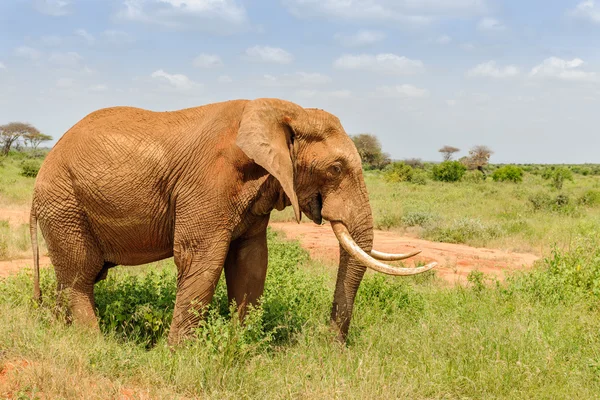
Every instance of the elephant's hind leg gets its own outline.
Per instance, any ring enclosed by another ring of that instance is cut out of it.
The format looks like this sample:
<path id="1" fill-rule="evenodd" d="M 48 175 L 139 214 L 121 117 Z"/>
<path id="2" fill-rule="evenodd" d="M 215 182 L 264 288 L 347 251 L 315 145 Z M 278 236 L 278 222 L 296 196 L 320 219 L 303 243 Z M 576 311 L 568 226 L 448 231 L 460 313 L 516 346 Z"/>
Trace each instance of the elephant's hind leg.
<path id="1" fill-rule="evenodd" d="M 79 217 L 75 222 L 72 218 L 66 223 L 62 221 L 53 221 L 48 225 L 52 229 L 46 229 L 45 235 L 49 250 L 49 254 L 56 273 L 59 298 L 63 298 L 68 302 L 67 315 L 68 321 L 98 329 L 98 324 L 94 309 L 94 297 L 93 290 L 96 279 L 103 269 L 104 263 L 102 253 L 88 228 L 84 217 Z"/>

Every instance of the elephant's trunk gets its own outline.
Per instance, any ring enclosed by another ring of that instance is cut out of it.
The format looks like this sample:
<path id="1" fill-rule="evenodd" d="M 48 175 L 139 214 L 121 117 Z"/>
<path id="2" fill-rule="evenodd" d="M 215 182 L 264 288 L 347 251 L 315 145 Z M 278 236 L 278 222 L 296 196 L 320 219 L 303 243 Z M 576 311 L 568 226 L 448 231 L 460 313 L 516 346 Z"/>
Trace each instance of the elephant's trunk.
<path id="1" fill-rule="evenodd" d="M 358 203 L 352 205 L 348 204 L 348 209 L 355 213 L 345 220 L 349 222 L 331 221 L 332 228 L 340 244 L 340 256 L 338 272 L 331 315 L 331 323 L 338 333 L 338 339 L 343 342 L 346 340 L 352 314 L 355 298 L 359 287 L 367 267 L 379 272 L 396 276 L 403 276 L 419 274 L 434 268 L 437 264 L 431 263 L 425 266 L 416 268 L 396 268 L 383 263 L 377 259 L 390 261 L 399 260 L 414 256 L 419 252 L 407 254 L 390 254 L 373 251 L 373 220 L 364 183 L 361 182 L 363 196 Z"/>

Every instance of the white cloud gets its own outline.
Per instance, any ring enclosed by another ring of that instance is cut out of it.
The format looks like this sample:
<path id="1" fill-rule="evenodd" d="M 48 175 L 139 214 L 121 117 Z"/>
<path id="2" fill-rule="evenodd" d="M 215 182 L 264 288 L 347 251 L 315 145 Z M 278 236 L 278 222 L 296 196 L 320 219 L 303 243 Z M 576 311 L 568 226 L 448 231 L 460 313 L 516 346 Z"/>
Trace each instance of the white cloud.
<path id="1" fill-rule="evenodd" d="M 487 18 L 482 18 L 478 23 L 477 28 L 482 31 L 501 31 L 506 29 L 506 26 L 496 19 L 489 17 L 485 17 Z"/>
<path id="2" fill-rule="evenodd" d="M 233 82 L 233 80 L 230 76 L 226 75 L 222 75 L 218 77 L 217 80 L 220 83 L 229 83 Z"/>
<path id="3" fill-rule="evenodd" d="M 446 103 L 449 107 L 453 107 L 457 105 L 457 100 L 453 99 L 448 99 L 447 101 L 446 99 Z"/>
<path id="4" fill-rule="evenodd" d="M 578 18 L 585 19 L 595 23 L 600 23 L 600 5 L 596 5 L 595 0 L 587 0 L 581 2 L 573 9 L 568 12 L 571 16 Z"/>
<path id="5" fill-rule="evenodd" d="M 75 52 L 68 52 L 64 53 L 56 52 L 52 53 L 49 59 L 50 63 L 51 63 L 60 67 L 71 68 L 75 69 L 80 67 L 83 60 L 82 56 Z"/>
<path id="6" fill-rule="evenodd" d="M 70 0 L 33 0 L 33 5 L 36 10 L 44 14 L 55 16 L 63 16 L 69 14 L 70 12 L 68 8 L 71 2 Z"/>
<path id="7" fill-rule="evenodd" d="M 373 55 L 364 54 L 356 55 L 343 55 L 334 62 L 334 67 L 340 69 L 346 69 L 367 70 L 375 72 L 380 72 L 394 74 L 411 74 L 419 72 L 423 70 L 423 63 L 419 60 L 413 60 L 406 57 L 388 53 Z"/>
<path id="8" fill-rule="evenodd" d="M 123 6 L 116 16 L 117 18 L 127 20 L 161 25 L 171 28 L 186 28 L 228 33 L 247 23 L 247 15 L 243 6 L 236 0 L 123 0 Z"/>
<path id="9" fill-rule="evenodd" d="M 264 75 L 262 83 L 268 86 L 282 86 L 291 87 L 296 86 L 319 85 L 325 84 L 331 82 L 331 77 L 318 73 L 295 72 L 297 73 L 290 73 L 279 76 L 275 76 L 267 74 Z"/>
<path id="10" fill-rule="evenodd" d="M 492 60 L 479 64 L 468 71 L 467 75 L 471 77 L 480 77 L 503 78 L 508 78 L 517 76 L 519 73 L 519 68 L 514 65 L 510 65 L 503 67 L 499 67 L 494 60 Z"/>
<path id="11" fill-rule="evenodd" d="M 89 33 L 84 29 L 79 29 L 75 31 L 75 35 L 80 37 L 89 45 L 90 45 L 94 44 L 95 40 L 94 36 Z"/>
<path id="12" fill-rule="evenodd" d="M 214 54 L 208 54 L 202 53 L 196 57 L 193 61 L 193 66 L 201 68 L 211 68 L 223 66 L 223 62 L 219 56 Z"/>
<path id="13" fill-rule="evenodd" d="M 172 74 L 168 73 L 161 69 L 160 69 L 151 73 L 151 77 L 158 80 L 168 84 L 172 88 L 183 91 L 189 90 L 200 85 L 190 80 L 186 75 L 180 74 Z"/>
<path id="14" fill-rule="evenodd" d="M 108 86 L 104 84 L 98 84 L 89 87 L 89 90 L 95 92 L 104 92 L 108 90 Z"/>
<path id="15" fill-rule="evenodd" d="M 460 47 L 464 50 L 467 51 L 473 51 L 475 49 L 475 45 L 474 45 L 471 43 L 462 43 Z"/>
<path id="16" fill-rule="evenodd" d="M 426 89 L 421 88 L 408 84 L 401 84 L 403 85 L 389 86 L 381 86 L 376 89 L 376 94 L 386 97 L 395 97 L 418 98 L 424 98 L 429 97 L 430 92 Z"/>
<path id="17" fill-rule="evenodd" d="M 19 46 L 15 51 L 16 55 L 20 57 L 27 58 L 31 60 L 37 60 L 41 58 L 42 54 L 39 50 L 26 46 Z"/>
<path id="18" fill-rule="evenodd" d="M 349 47 L 357 47 L 368 46 L 383 40 L 386 36 L 384 32 L 380 31 L 366 30 L 360 30 L 354 34 L 349 35 L 345 34 L 337 33 L 334 37 L 342 46 Z"/>
<path id="19" fill-rule="evenodd" d="M 4 63 L 0 62 L 0 69 L 6 69 L 6 65 L 5 67 Z"/>
<path id="20" fill-rule="evenodd" d="M 296 16 L 321 16 L 339 19 L 355 20 L 396 21 L 412 25 L 423 25 L 431 22 L 436 18 L 474 15 L 484 12 L 488 9 L 486 0 L 284 0 L 284 5 Z"/>
<path id="21" fill-rule="evenodd" d="M 245 53 L 248 58 L 255 61 L 270 63 L 285 64 L 290 64 L 293 60 L 293 56 L 288 52 L 280 48 L 271 47 L 267 46 L 255 46 L 247 49 Z"/>
<path id="22" fill-rule="evenodd" d="M 530 76 L 536 78 L 550 78 L 571 81 L 586 81 L 590 82 L 594 81 L 598 81 L 598 75 L 594 72 L 587 72 L 580 69 L 584 64 L 584 60 L 577 58 L 570 60 L 566 60 L 555 57 L 551 57 L 546 59 L 540 64 L 531 69 Z"/>
<path id="23" fill-rule="evenodd" d="M 62 89 L 70 88 L 74 86 L 74 80 L 70 78 L 59 78 L 56 83 L 56 87 Z"/>
<path id="24" fill-rule="evenodd" d="M 436 40 L 437 43 L 442 44 L 447 44 L 451 42 L 452 40 L 453 39 L 449 36 L 444 34 L 444 35 L 439 36 Z"/>

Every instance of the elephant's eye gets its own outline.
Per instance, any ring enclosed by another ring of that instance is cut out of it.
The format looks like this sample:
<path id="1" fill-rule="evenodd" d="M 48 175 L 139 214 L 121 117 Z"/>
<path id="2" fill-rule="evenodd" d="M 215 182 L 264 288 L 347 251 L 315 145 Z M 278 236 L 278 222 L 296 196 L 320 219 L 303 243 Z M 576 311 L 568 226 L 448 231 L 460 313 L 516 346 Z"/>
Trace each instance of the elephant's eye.
<path id="1" fill-rule="evenodd" d="M 341 174 L 342 170 L 341 166 L 338 164 L 334 164 L 328 168 L 328 175 L 332 178 L 337 178 Z"/>

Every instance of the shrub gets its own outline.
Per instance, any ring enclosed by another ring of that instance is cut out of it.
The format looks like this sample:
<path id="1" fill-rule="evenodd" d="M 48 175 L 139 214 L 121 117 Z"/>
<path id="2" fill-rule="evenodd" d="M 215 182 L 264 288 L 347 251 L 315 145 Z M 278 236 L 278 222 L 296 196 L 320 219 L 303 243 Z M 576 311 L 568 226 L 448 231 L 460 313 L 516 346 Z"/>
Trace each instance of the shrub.
<path id="1" fill-rule="evenodd" d="M 40 164 L 38 161 L 32 160 L 25 160 L 21 162 L 21 174 L 22 176 L 35 178 L 36 177 L 38 173 L 40 168 Z"/>
<path id="2" fill-rule="evenodd" d="M 380 217 L 376 219 L 375 225 L 375 229 L 388 230 L 391 228 L 399 226 L 401 222 L 401 217 L 397 214 L 391 214 L 386 212 Z"/>
<path id="3" fill-rule="evenodd" d="M 485 178 L 484 174 L 481 172 L 477 170 L 473 170 L 471 171 L 466 171 L 462 179 L 464 182 L 475 183 L 479 183 L 484 182 Z"/>
<path id="4" fill-rule="evenodd" d="M 410 182 L 417 185 L 426 185 L 427 183 L 428 178 L 428 174 L 424 171 L 420 169 L 416 170 L 414 170 L 414 172 L 411 178 Z"/>
<path id="5" fill-rule="evenodd" d="M 432 240 L 451 243 L 466 243 L 472 240 L 487 241 L 487 240 L 500 237 L 503 233 L 500 227 L 493 225 L 487 225 L 475 218 L 462 218 L 454 221 L 450 226 L 434 226 L 426 231 L 426 236 Z"/>
<path id="6" fill-rule="evenodd" d="M 573 175 L 570 169 L 563 167 L 557 167 L 553 166 L 551 167 L 547 167 L 542 173 L 542 178 L 550 181 L 552 186 L 558 190 L 562 189 L 564 181 L 568 180 L 573 182 Z"/>
<path id="7" fill-rule="evenodd" d="M 519 167 L 511 165 L 507 165 L 499 168 L 494 171 L 491 178 L 495 181 L 504 182 L 509 182 L 518 183 L 522 182 L 523 178 L 523 170 Z"/>
<path id="8" fill-rule="evenodd" d="M 588 234 L 576 237 L 567 250 L 554 249 L 549 257 L 544 258 L 541 262 L 542 268 L 538 268 L 528 273 L 522 273 L 508 278 L 510 291 L 523 293 L 544 304 L 569 303 L 587 297 L 597 301 L 600 297 L 600 245 L 600 234 L 596 231 Z"/>
<path id="9" fill-rule="evenodd" d="M 432 170 L 433 178 L 438 181 L 449 182 L 455 182 L 460 181 L 467 169 L 463 164 L 457 161 L 445 161 L 441 163 L 434 166 Z"/>
<path id="10" fill-rule="evenodd" d="M 584 194 L 579 197 L 578 202 L 580 204 L 585 206 L 592 207 L 600 205 L 600 191 L 591 189 L 587 190 Z"/>
<path id="11" fill-rule="evenodd" d="M 555 212 L 564 214 L 575 215 L 577 212 L 576 206 L 567 194 L 561 193 L 555 196 L 552 196 L 545 192 L 537 192 L 529 197 L 529 201 L 534 211 L 544 211 Z"/>
<path id="12" fill-rule="evenodd" d="M 409 212 L 402 216 L 402 224 L 408 227 L 417 226 L 425 226 L 433 222 L 438 219 L 437 215 L 428 212 L 418 211 L 413 212 Z"/>
<path id="13" fill-rule="evenodd" d="M 384 178 L 387 182 L 402 182 L 411 181 L 413 176 L 414 172 L 413 168 L 407 165 L 403 162 L 394 162 L 386 167 Z"/>

